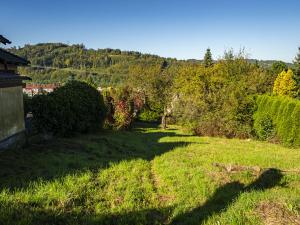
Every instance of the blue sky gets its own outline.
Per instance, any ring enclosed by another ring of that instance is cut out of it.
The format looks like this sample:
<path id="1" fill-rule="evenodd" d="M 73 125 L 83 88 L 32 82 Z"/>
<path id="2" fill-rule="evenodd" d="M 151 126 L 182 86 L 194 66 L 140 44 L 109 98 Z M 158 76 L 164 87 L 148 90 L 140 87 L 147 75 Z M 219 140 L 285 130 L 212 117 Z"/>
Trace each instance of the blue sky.
<path id="1" fill-rule="evenodd" d="M 205 0 L 111 0 L 83 0 L 79 1 L 63 0 L 23 0 L 17 1 L 11 0 L 1 2 L 0 27 L 0 32 L 12 41 L 13 45 L 21 46 L 27 43 L 55 42 L 74 43 L 82 43 L 89 48 L 118 48 L 124 50 L 133 50 L 181 59 L 186 59 L 190 58 L 201 59 L 207 47 L 211 48 L 214 58 L 221 57 L 226 49 L 232 48 L 237 51 L 241 48 L 245 48 L 250 58 L 265 59 L 276 59 L 291 62 L 296 54 L 298 46 L 300 46 L 300 0 Z"/>

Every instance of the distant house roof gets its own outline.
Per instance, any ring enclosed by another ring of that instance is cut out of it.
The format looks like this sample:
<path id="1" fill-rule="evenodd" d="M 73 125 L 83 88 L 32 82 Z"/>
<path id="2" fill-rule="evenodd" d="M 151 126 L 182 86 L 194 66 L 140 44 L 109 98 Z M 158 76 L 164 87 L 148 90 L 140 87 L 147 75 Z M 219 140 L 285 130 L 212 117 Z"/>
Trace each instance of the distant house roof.
<path id="1" fill-rule="evenodd" d="M 58 84 L 26 84 L 25 90 L 26 89 L 54 89 L 60 87 L 60 85 Z"/>
<path id="2" fill-rule="evenodd" d="M 1 35 L 0 36 L 0 42 L 5 45 L 7 44 L 11 44 L 11 41 L 10 41 Z"/>
<path id="3" fill-rule="evenodd" d="M 23 58 L 13 54 L 5 50 L 0 48 L 0 60 L 5 61 L 7 63 L 9 63 L 17 65 L 28 65 L 30 62 L 27 60 Z"/>

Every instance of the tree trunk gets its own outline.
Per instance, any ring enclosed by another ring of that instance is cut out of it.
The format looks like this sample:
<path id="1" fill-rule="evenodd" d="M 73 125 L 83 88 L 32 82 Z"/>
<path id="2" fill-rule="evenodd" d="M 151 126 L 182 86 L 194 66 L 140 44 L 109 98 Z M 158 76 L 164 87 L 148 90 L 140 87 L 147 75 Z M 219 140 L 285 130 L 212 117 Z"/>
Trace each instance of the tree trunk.
<path id="1" fill-rule="evenodd" d="M 166 129 L 167 127 L 166 119 L 167 115 L 167 111 L 165 106 L 164 109 L 163 115 L 161 121 L 161 125 L 162 129 Z"/>
<path id="2" fill-rule="evenodd" d="M 164 113 L 161 120 L 161 125 L 162 129 L 166 129 L 167 128 L 166 123 L 166 116 Z"/>

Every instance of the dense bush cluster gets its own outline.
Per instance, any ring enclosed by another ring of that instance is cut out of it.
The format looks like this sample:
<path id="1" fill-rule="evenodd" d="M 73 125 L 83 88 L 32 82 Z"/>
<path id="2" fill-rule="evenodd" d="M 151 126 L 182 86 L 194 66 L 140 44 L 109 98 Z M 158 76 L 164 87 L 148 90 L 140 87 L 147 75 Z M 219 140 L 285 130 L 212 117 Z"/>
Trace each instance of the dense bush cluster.
<path id="1" fill-rule="evenodd" d="M 287 97 L 262 95 L 257 97 L 256 101 L 257 103 L 257 110 L 254 115 L 254 127 L 255 131 L 259 138 L 264 139 L 270 138 L 275 135 L 283 143 L 287 145 L 294 146 L 300 146 L 300 101 L 298 100 Z"/>
<path id="2" fill-rule="evenodd" d="M 255 102 L 251 95 L 259 93 L 264 93 L 271 90 L 270 81 L 272 78 L 266 71 L 261 68 L 249 63 L 241 57 L 237 57 L 221 60 L 209 67 L 194 65 L 187 67 L 183 67 L 180 71 L 174 82 L 174 91 L 179 97 L 174 103 L 173 114 L 178 122 L 192 130 L 197 134 L 202 135 L 236 137 L 246 138 L 252 136 L 252 129 L 253 121 L 252 116 L 255 109 Z"/>
<path id="3" fill-rule="evenodd" d="M 105 117 L 105 107 L 102 96 L 97 90 L 86 83 L 77 81 L 70 81 L 63 86 L 58 88 L 49 94 L 43 95 L 37 95 L 32 98 L 32 104 L 31 102 L 33 116 L 34 120 L 34 124 L 39 131 L 44 131 L 52 133 L 55 135 L 68 136 L 75 132 L 79 132 L 81 133 L 86 132 L 92 129 L 101 128 Z"/>

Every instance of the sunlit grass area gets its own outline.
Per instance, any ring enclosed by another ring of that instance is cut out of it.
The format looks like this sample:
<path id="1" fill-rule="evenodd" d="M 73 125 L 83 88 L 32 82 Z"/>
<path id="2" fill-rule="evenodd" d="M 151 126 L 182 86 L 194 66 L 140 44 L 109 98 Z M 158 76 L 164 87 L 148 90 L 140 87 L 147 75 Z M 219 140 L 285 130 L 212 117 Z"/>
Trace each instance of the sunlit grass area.
<path id="1" fill-rule="evenodd" d="M 83 135 L 70 139 L 56 139 L 46 142 L 37 142 L 22 150 L 0 152 L 0 224 L 198 224 L 300 224 L 300 175 L 297 171 L 300 167 L 300 149 L 291 149 L 278 145 L 250 140 L 229 139 L 192 136 L 182 131 L 177 127 L 170 127 L 166 130 L 141 124 L 132 131 L 103 131 L 95 134 Z M 224 165 L 224 169 L 215 165 Z M 229 169 L 233 166 L 239 166 L 235 169 Z"/>

